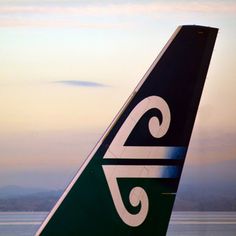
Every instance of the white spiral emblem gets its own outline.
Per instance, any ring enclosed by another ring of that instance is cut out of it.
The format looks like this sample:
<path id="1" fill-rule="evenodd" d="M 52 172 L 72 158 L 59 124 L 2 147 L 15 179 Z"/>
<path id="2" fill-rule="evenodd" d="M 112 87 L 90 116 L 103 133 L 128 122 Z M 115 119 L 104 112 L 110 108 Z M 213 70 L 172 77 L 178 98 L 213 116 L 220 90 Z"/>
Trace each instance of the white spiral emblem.
<path id="1" fill-rule="evenodd" d="M 161 112 L 162 118 L 162 122 L 155 116 L 151 117 L 148 124 L 150 134 L 155 138 L 161 138 L 166 134 L 169 128 L 171 118 L 169 106 L 163 98 L 156 96 L 151 96 L 146 98 L 136 105 L 129 115 L 116 135 L 104 156 L 104 159 L 153 159 L 166 158 L 166 147 L 148 146 L 124 146 L 124 144 L 132 130 L 143 115 L 151 109 L 156 108 Z M 136 227 L 142 224 L 147 217 L 149 206 L 149 200 L 146 191 L 141 187 L 137 186 L 132 188 L 129 195 L 130 204 L 134 207 L 140 206 L 139 212 L 135 214 L 130 213 L 126 208 L 123 202 L 117 181 L 117 179 L 126 178 L 168 178 L 170 177 L 168 173 L 173 173 L 173 171 L 166 171 L 167 169 L 174 170 L 175 166 L 145 165 L 102 165 L 103 169 L 116 210 L 123 222 L 132 227 Z"/>

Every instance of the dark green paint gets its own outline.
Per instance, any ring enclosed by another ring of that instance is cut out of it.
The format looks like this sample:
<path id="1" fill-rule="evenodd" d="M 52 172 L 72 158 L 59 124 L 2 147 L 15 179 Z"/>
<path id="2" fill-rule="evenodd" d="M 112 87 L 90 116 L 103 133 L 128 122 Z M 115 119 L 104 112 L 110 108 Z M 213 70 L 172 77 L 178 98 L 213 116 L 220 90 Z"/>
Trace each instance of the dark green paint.
<path id="1" fill-rule="evenodd" d="M 120 218 L 116 211 L 101 165 L 101 158 L 94 157 L 82 174 L 67 196 L 65 202 L 64 200 L 44 230 L 41 235 L 44 236 L 86 235 L 137 235 L 165 235 L 168 225 L 170 215 L 174 200 L 175 195 L 166 195 L 161 193 L 171 193 L 176 191 L 178 181 L 175 179 L 119 179 L 118 182 L 124 204 L 131 213 L 135 213 L 139 209 L 134 209 L 130 204 L 128 200 L 129 193 L 134 186 L 139 186 L 144 188 L 148 195 L 149 199 L 149 213 L 144 223 L 137 227 L 131 227 L 125 224 Z"/>

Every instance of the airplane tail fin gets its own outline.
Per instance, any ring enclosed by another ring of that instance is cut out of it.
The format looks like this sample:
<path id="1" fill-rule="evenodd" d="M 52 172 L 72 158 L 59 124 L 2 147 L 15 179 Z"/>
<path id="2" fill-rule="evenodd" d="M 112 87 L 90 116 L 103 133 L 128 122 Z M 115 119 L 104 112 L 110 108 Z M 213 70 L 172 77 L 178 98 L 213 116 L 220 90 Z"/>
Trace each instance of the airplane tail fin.
<path id="1" fill-rule="evenodd" d="M 214 28 L 199 26 L 180 26 L 173 35 L 138 85 L 130 97 L 109 127 L 51 212 L 41 226 L 36 235 L 121 235 L 165 235 L 168 225 L 184 162 L 200 99 L 218 30 Z"/>

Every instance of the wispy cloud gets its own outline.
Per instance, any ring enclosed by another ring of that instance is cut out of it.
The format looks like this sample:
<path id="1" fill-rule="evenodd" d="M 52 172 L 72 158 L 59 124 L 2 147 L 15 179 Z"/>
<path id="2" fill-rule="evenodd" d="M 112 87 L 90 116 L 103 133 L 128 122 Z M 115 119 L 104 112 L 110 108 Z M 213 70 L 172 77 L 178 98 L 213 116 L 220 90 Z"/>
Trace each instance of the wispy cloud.
<path id="1" fill-rule="evenodd" d="M 162 14 L 175 13 L 179 14 L 188 13 L 227 14 L 236 14 L 236 2 L 230 1 L 226 3 L 222 1 L 179 1 L 155 2 L 125 3 L 126 2 L 116 3 L 112 2 L 100 4 L 80 4 L 76 2 L 65 4 L 54 3 L 48 4 L 28 2 L 27 4 L 0 4 L 0 27 L 28 27 L 75 27 L 102 28 L 121 27 L 125 26 L 118 22 L 113 22 L 109 21 L 109 23 L 99 22 L 98 18 L 101 17 L 101 18 L 111 16 L 127 16 L 131 17 L 136 15 L 155 16 Z M 90 21 L 86 21 L 88 16 L 90 17 Z M 91 16 L 95 20 L 91 22 Z"/>
<path id="2" fill-rule="evenodd" d="M 26 18 L 16 17 L 15 19 L 14 17 L 11 19 L 1 19 L 0 17 L 0 27 L 4 28 L 5 27 L 18 27 L 20 28 L 24 27 L 31 28 L 55 28 L 55 29 L 59 28 L 63 28 L 84 29 L 117 29 L 122 28 L 122 29 L 130 27 L 130 24 L 120 23 L 105 23 L 99 22 L 101 23 L 95 22 L 88 23 L 80 22 L 78 19 L 77 21 L 72 19 L 50 19 L 40 18 L 42 19 Z"/>
<path id="3" fill-rule="evenodd" d="M 107 87 L 107 85 L 100 83 L 93 82 L 89 81 L 73 80 L 63 80 L 59 81 L 52 82 L 55 83 L 69 86 L 82 87 L 89 87 L 96 88 Z"/>
<path id="4" fill-rule="evenodd" d="M 236 13 L 236 4 L 233 0 L 226 3 L 222 1 L 177 1 L 175 2 L 160 2 L 138 3 L 124 3 L 92 4 L 83 5 L 77 4 L 70 4 L 62 5 L 58 4 L 42 5 L 33 4 L 25 5 L 0 5 L 0 14 L 25 14 L 23 15 L 32 14 L 45 14 L 78 15 L 85 15 L 96 16 L 103 15 L 144 14 L 149 13 L 172 12 L 176 11 L 183 12 L 206 12 L 213 13 L 211 12 L 224 13 Z"/>

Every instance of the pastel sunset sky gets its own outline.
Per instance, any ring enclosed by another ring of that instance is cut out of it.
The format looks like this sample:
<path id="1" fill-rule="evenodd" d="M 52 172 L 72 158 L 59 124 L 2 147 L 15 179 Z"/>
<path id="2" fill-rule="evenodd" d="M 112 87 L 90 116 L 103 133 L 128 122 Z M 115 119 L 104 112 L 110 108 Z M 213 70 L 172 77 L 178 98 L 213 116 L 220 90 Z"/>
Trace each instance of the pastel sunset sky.
<path id="1" fill-rule="evenodd" d="M 91 149 L 114 117 L 179 24 L 197 24 L 220 28 L 191 141 L 186 165 L 193 166 L 212 165 L 227 161 L 234 161 L 236 169 L 236 91 L 236 1 L 220 1 L 214 0 L 200 1 L 186 0 L 154 1 L 148 0 L 132 1 L 95 1 L 63 0 L 59 1 L 47 0 L 0 0 L 0 7 L 0 134 L 0 186 L 11 185 L 33 186 L 51 188 L 64 188 L 89 153 Z"/>

